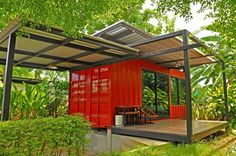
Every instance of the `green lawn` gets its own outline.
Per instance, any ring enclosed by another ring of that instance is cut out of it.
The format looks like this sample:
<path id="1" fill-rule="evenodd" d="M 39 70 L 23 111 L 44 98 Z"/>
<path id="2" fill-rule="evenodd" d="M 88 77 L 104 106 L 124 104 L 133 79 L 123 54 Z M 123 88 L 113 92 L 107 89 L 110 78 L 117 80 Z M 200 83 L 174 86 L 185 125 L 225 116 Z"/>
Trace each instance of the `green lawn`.
<path id="1" fill-rule="evenodd" d="M 101 155 L 108 156 L 110 155 L 115 156 L 157 156 L 155 155 L 162 156 L 212 156 L 210 155 L 218 156 L 222 156 L 227 155 L 231 156 L 236 156 L 236 136 L 231 134 L 226 134 L 213 138 L 214 137 L 206 139 L 208 140 L 203 140 L 200 142 L 195 143 L 191 144 L 185 144 L 187 145 L 181 144 L 176 145 L 172 144 L 168 144 L 160 146 L 154 146 L 140 147 L 132 150 L 121 152 L 115 152 L 111 154 L 103 154 Z"/>

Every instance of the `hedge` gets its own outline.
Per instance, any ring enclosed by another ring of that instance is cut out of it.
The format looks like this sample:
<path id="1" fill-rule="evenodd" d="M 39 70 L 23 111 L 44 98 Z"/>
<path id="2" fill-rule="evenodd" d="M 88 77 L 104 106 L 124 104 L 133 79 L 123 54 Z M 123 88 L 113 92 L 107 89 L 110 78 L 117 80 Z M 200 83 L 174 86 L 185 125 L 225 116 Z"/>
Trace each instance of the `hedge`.
<path id="1" fill-rule="evenodd" d="M 68 116 L 56 118 L 46 118 L 38 119 L 22 120 L 14 121 L 0 122 L 0 155 L 11 156 L 36 155 L 44 156 L 45 155 L 83 155 L 84 149 L 88 141 L 86 136 L 90 131 L 89 124 L 82 116 L 78 115 L 76 116 Z"/>

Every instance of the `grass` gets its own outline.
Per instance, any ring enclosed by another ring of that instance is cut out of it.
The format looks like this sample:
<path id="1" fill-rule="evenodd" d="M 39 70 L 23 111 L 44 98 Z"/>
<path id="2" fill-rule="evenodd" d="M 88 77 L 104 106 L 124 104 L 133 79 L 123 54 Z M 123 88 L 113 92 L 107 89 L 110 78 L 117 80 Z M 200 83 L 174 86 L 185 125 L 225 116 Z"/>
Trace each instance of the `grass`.
<path id="1" fill-rule="evenodd" d="M 121 152 L 116 152 L 108 154 L 102 154 L 102 156 L 157 156 L 155 155 L 162 156 L 220 156 L 224 155 L 235 156 L 236 154 L 236 136 L 231 134 L 225 134 L 223 135 L 210 137 L 206 139 L 196 143 L 190 144 L 180 144 L 176 145 L 172 144 L 167 144 L 160 146 L 150 146 L 135 148 L 137 149 Z"/>

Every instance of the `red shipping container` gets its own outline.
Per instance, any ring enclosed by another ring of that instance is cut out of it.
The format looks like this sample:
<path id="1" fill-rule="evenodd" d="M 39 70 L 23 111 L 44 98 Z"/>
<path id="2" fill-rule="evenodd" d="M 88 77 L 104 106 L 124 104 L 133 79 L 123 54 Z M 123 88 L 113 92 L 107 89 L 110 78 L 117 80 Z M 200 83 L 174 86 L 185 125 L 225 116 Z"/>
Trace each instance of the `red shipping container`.
<path id="1" fill-rule="evenodd" d="M 127 106 L 129 105 L 142 106 L 142 70 L 144 69 L 153 71 L 157 72 L 171 76 L 180 78 L 184 79 L 184 73 L 174 69 L 168 69 L 161 66 L 156 65 L 148 61 L 142 60 L 130 60 L 109 65 L 96 67 L 84 70 L 76 71 L 71 73 L 70 76 L 69 114 L 81 113 L 91 122 L 93 127 L 100 127 L 98 128 L 109 127 L 114 125 L 115 111 L 116 106 Z M 185 106 L 174 106 L 170 103 L 170 118 L 184 117 L 186 115 L 186 111 Z"/>

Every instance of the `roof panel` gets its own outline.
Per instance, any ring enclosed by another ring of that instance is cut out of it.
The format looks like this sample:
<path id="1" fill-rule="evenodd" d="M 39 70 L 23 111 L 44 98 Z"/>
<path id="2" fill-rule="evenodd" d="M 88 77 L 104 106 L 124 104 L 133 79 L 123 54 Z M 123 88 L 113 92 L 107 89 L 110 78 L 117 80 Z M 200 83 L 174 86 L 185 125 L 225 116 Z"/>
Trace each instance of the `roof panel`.
<path id="1" fill-rule="evenodd" d="M 95 62 L 107 59 L 112 58 L 112 57 L 104 55 L 98 54 L 94 54 L 90 55 L 76 59 L 76 60 L 80 60 L 90 62 Z"/>
<path id="2" fill-rule="evenodd" d="M 34 57 L 32 58 L 31 58 L 23 62 L 35 63 L 42 64 L 48 65 L 47 64 L 53 63 L 53 60 L 51 59 L 47 59 L 38 57 Z"/>
<path id="3" fill-rule="evenodd" d="M 38 30 L 26 27 L 23 28 L 24 32 L 25 32 L 41 36 L 50 38 L 60 41 L 66 39 L 66 37 L 64 36 L 56 35 L 49 32 L 43 31 Z"/>
<path id="4" fill-rule="evenodd" d="M 59 66 L 70 68 L 76 67 L 86 63 L 82 61 L 92 62 L 93 63 L 112 58 L 118 58 L 123 55 L 132 55 L 136 57 L 139 52 L 145 53 L 149 53 L 166 50 L 168 49 L 179 48 L 183 46 L 183 44 L 181 40 L 174 37 L 169 37 L 173 34 L 178 34 L 183 32 L 181 31 L 172 33 L 171 35 L 167 34 L 165 37 L 169 35 L 166 39 L 159 41 L 156 40 L 162 36 L 155 37 L 148 33 L 136 28 L 129 24 L 123 21 L 114 24 L 91 36 L 85 35 L 81 38 L 77 40 L 74 40 L 63 35 L 62 31 L 57 29 L 52 28 L 51 32 L 44 31 L 43 29 L 37 30 L 32 28 L 28 28 L 20 29 L 21 32 L 23 30 L 33 35 L 29 38 L 21 37 L 17 37 L 16 45 L 16 49 L 20 54 L 15 54 L 15 61 L 20 60 L 25 57 L 30 59 L 23 61 L 37 64 L 44 65 L 46 68 L 50 63 L 54 63 Z M 176 60 L 178 59 L 177 63 L 183 64 L 183 51 L 178 52 L 170 53 L 154 57 L 148 58 L 147 59 L 154 62 L 158 62 L 173 61 L 172 63 L 167 63 L 163 66 L 170 67 L 176 64 Z M 191 65 L 202 63 L 208 63 L 213 61 L 211 59 L 206 57 L 202 53 L 195 49 L 191 49 L 189 52 L 190 61 Z M 1 47 L 7 47 L 7 41 L 4 40 L 2 35 L 10 34 L 9 32 L 19 27 L 19 22 L 15 21 L 5 29 L 0 32 L 0 39 Z M 75 60 L 81 60 L 77 65 L 75 61 L 69 63 L 67 58 L 68 58 L 86 51 L 90 51 L 89 55 L 79 58 Z M 6 56 L 6 52 L 0 52 L 0 58 L 4 59 Z M 134 47 L 131 47 L 131 42 L 133 46 L 135 42 L 142 43 L 142 45 Z M 107 37 L 110 39 L 108 40 L 96 37 L 95 36 Z M 44 54 L 44 59 L 43 57 L 35 57 L 40 55 L 40 54 Z M 105 55 L 104 51 L 112 54 L 110 55 Z M 51 59 L 46 59 L 47 55 L 49 55 Z M 53 60 L 51 56 L 56 56 Z M 19 55 L 24 53 L 24 54 L 28 56 Z M 190 59 L 195 57 L 199 59 Z M 28 57 L 32 55 L 32 58 Z M 198 57 L 204 57 L 203 59 Z M 2 44 L 1 41 L 4 41 Z M 129 44 L 130 46 L 126 45 Z"/>
<path id="5" fill-rule="evenodd" d="M 45 42 L 44 42 L 33 40 L 27 38 L 17 37 L 16 45 L 16 49 L 28 51 L 32 52 L 36 52 L 41 50 L 47 47 L 53 45 Z"/>
<path id="6" fill-rule="evenodd" d="M 77 49 L 74 48 L 71 48 L 62 46 L 63 47 L 59 47 L 49 51 L 50 52 L 45 53 L 53 56 L 56 56 L 66 58 L 79 54 L 85 51 Z"/>
<path id="7" fill-rule="evenodd" d="M 25 57 L 26 57 L 26 55 L 16 54 L 15 53 L 14 58 L 15 60 L 19 60 Z"/>
<path id="8" fill-rule="evenodd" d="M 88 43 L 90 42 L 86 42 L 79 40 L 75 40 L 70 43 L 73 43 L 83 46 L 95 49 L 101 48 L 101 46 L 94 44 Z"/>
<path id="9" fill-rule="evenodd" d="M 65 62 L 57 64 L 57 66 L 69 68 L 71 68 L 79 66 L 81 64 L 68 63 L 69 62 Z"/>
<path id="10" fill-rule="evenodd" d="M 104 50 L 107 52 L 116 54 L 121 55 L 126 55 L 128 53 L 124 53 L 124 52 L 112 49 L 108 49 L 110 50 Z"/>
<path id="11" fill-rule="evenodd" d="M 0 51 L 0 59 L 5 59 L 6 57 L 6 52 L 4 52 Z"/>
<path id="12" fill-rule="evenodd" d="M 100 37 L 105 39 L 114 41 L 115 42 L 120 43 L 120 42 L 125 44 L 125 45 L 136 42 L 138 41 L 147 39 L 153 37 L 152 35 L 142 30 L 137 28 L 126 22 L 122 20 L 122 21 L 117 22 L 112 25 L 105 28 L 100 31 L 93 34 L 93 36 L 95 36 Z M 106 37 L 109 36 L 109 38 Z"/>

